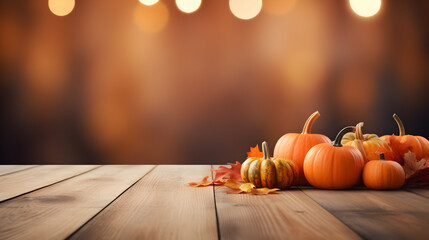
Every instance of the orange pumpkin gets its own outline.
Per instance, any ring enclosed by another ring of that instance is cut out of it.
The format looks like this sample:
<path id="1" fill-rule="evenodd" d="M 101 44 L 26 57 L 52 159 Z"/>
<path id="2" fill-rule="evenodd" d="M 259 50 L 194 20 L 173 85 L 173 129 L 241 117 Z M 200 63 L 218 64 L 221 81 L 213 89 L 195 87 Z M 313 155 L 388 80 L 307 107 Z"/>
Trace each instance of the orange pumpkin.
<path id="1" fill-rule="evenodd" d="M 386 156 L 391 159 L 403 165 L 404 161 L 403 157 L 406 152 L 411 151 L 416 154 L 416 159 L 420 160 L 424 158 L 427 161 L 429 161 L 429 142 L 426 138 L 419 136 L 405 135 L 405 129 L 403 124 L 399 117 L 395 113 L 393 116 L 399 128 L 399 136 L 395 136 L 394 134 L 382 136 L 381 138 L 386 141 L 392 150 L 392 153 L 386 153 Z"/>
<path id="2" fill-rule="evenodd" d="M 361 122 L 356 125 L 356 129 L 355 133 L 351 132 L 344 135 L 341 141 L 342 145 L 348 145 L 353 146 L 359 149 L 364 157 L 366 162 L 372 160 L 378 160 L 380 152 L 391 152 L 391 148 L 389 146 L 385 141 L 381 139 L 375 134 L 362 134 L 362 128 L 365 123 Z"/>
<path id="3" fill-rule="evenodd" d="M 318 134 L 311 134 L 311 129 L 315 121 L 320 115 L 318 111 L 316 111 L 308 118 L 304 126 L 303 130 L 301 134 L 295 133 L 289 133 L 282 136 L 277 142 L 275 146 L 274 153 L 274 158 L 283 158 L 292 160 L 297 166 L 299 170 L 299 177 L 296 184 L 299 185 L 309 185 L 304 175 L 303 170 L 303 162 L 306 155 L 309 149 L 318 144 L 323 143 L 330 143 L 330 139 L 324 135 Z"/>
<path id="4" fill-rule="evenodd" d="M 385 156 L 382 152 L 380 155 L 380 160 L 375 160 L 368 162 L 365 166 L 363 170 L 363 181 L 366 187 L 373 189 L 396 189 L 400 188 L 404 185 L 405 181 L 405 173 L 401 165 L 394 161 L 389 160 L 385 160 Z"/>
<path id="5" fill-rule="evenodd" d="M 357 148 L 350 146 L 342 146 L 340 142 L 345 133 L 354 131 L 354 127 L 346 127 L 339 132 L 332 144 L 324 143 L 316 145 L 309 150 L 305 158 L 303 166 L 304 173 L 306 178 L 311 185 L 318 188 L 327 189 L 344 189 L 352 187 L 360 182 L 362 170 L 365 162 L 361 152 Z"/>

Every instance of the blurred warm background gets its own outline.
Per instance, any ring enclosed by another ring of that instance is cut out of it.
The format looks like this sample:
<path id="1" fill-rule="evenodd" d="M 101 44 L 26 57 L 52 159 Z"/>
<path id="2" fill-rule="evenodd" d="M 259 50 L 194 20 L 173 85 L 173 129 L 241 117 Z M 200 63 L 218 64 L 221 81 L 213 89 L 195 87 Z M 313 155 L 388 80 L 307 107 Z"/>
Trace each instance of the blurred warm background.
<path id="1" fill-rule="evenodd" d="M 312 130 L 333 138 L 341 127 L 365 121 L 364 131 L 381 135 L 399 132 L 391 115 L 396 112 L 403 121 L 408 133 L 429 137 L 429 1 L 382 0 L 380 9 L 376 0 L 210 0 L 143 0 L 93 0 L 89 1 L 59 0 L 0 0 L 0 61 L 1 93 L 0 124 L 2 140 L 0 164 L 57 163 L 62 164 L 155 163 L 159 164 L 200 163 L 220 163 L 243 161 L 250 146 L 267 140 L 273 149 L 278 138 L 286 132 L 300 132 L 307 117 L 317 109 L 322 114 Z"/>

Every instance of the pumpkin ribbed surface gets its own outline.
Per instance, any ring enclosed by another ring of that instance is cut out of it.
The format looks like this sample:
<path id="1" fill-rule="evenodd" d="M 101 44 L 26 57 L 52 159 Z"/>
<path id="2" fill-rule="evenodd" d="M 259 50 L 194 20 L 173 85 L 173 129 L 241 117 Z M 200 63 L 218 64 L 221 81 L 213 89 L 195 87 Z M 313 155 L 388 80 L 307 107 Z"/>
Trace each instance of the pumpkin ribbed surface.
<path id="1" fill-rule="evenodd" d="M 241 176 L 244 182 L 249 182 L 253 184 L 257 187 L 278 188 L 283 189 L 295 184 L 295 180 L 297 179 L 299 174 L 298 169 L 293 161 L 287 159 L 275 158 L 270 158 L 267 150 L 266 141 L 262 145 L 264 156 L 263 158 L 252 157 L 247 159 L 242 165 L 241 170 Z"/>

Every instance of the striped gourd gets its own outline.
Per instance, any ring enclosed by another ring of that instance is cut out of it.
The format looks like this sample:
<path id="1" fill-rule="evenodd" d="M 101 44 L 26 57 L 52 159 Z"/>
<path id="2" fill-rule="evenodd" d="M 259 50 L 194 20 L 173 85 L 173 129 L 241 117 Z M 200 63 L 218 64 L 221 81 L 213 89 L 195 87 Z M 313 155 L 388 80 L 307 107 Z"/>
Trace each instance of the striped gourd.
<path id="1" fill-rule="evenodd" d="M 296 165 L 293 161 L 287 159 L 277 158 L 270 158 L 267 143 L 263 141 L 262 146 L 263 156 L 262 158 L 252 157 L 248 158 L 242 165 L 241 170 L 241 176 L 244 182 L 249 182 L 253 184 L 258 188 L 263 187 L 272 188 L 276 187 L 277 188 L 283 189 L 293 185 L 298 177 L 299 171 Z"/>

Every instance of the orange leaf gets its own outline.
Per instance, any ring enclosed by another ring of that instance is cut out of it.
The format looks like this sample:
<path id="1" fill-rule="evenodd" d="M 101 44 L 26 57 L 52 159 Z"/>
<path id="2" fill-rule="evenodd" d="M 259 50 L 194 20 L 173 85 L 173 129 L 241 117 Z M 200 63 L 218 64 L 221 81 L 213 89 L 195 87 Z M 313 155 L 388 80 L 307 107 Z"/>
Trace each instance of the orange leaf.
<path id="1" fill-rule="evenodd" d="M 247 152 L 248 158 L 252 157 L 256 157 L 261 158 L 263 157 L 263 153 L 261 152 L 260 151 L 258 146 L 257 144 L 254 148 L 250 147 L 250 152 Z"/>
<path id="2" fill-rule="evenodd" d="M 205 176 L 201 181 L 197 183 L 198 182 L 192 182 L 188 183 L 188 185 L 196 187 L 203 187 L 213 185 L 213 182 L 215 181 L 208 181 L 209 176 Z"/>
<path id="3" fill-rule="evenodd" d="M 240 164 L 237 160 L 236 164 L 228 163 L 231 167 L 232 168 L 228 168 L 224 166 L 221 166 L 217 169 L 209 169 L 214 172 L 215 172 L 215 177 L 213 181 L 214 183 L 218 183 L 221 184 L 225 182 L 229 179 L 237 180 L 238 181 L 242 181 L 241 176 L 240 169 L 241 171 L 241 162 Z"/>

